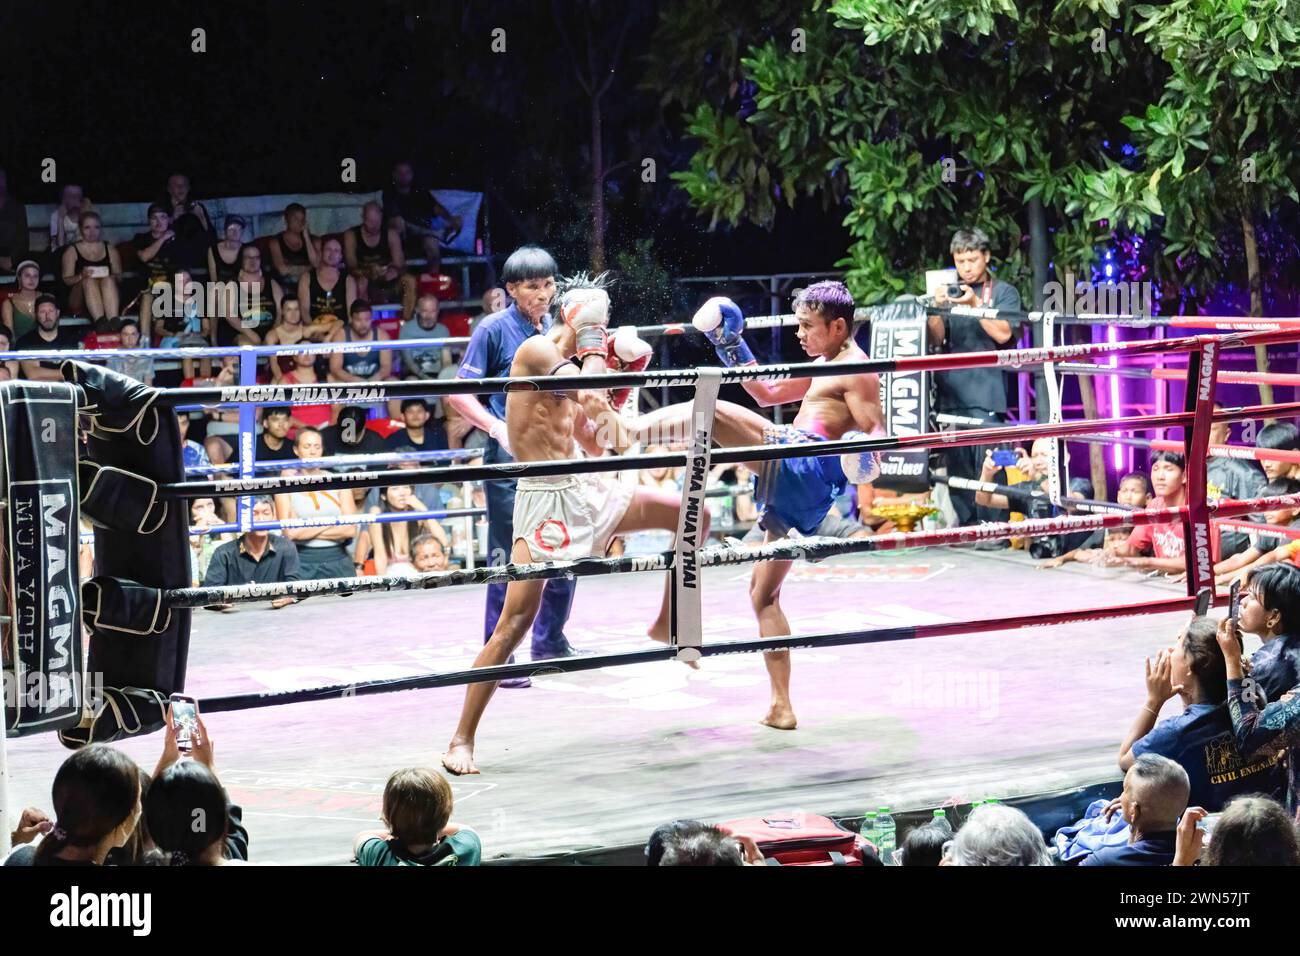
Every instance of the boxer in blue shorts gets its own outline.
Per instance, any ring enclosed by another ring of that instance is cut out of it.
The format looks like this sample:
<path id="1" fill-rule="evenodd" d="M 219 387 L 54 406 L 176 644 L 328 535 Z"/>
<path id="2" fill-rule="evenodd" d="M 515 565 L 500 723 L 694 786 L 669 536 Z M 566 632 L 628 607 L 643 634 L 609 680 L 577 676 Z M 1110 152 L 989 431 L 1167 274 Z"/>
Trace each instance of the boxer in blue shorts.
<path id="1" fill-rule="evenodd" d="M 765 444 L 800 444 L 884 434 L 878 377 L 866 374 L 847 374 L 817 378 L 746 382 L 744 388 L 764 407 L 796 402 L 801 403 L 792 426 L 776 426 L 755 411 L 730 402 L 717 402 L 712 437 L 722 447 L 744 447 Z M 760 521 L 767 543 L 791 534 L 813 535 L 846 485 L 871 483 L 880 469 L 877 453 L 868 452 L 842 455 L 800 457 L 745 464 L 757 475 L 755 499 L 760 508 Z M 794 303 L 800 345 L 817 362 L 860 362 L 868 359 L 854 340 L 854 300 L 841 282 L 820 282 L 799 292 Z M 744 317 L 733 301 L 714 297 L 697 312 L 692 322 L 712 343 L 727 366 L 757 364 L 743 337 Z M 751 598 L 762 637 L 790 635 L 791 631 L 779 601 L 782 584 L 793 561 L 756 562 L 751 580 Z M 643 445 L 686 441 L 693 423 L 691 403 L 665 407 L 638 419 L 630 428 Z M 764 653 L 771 689 L 770 708 L 761 723 L 777 729 L 793 730 L 797 723 L 790 697 L 790 652 L 775 651 Z"/>
<path id="2" fill-rule="evenodd" d="M 848 481 L 839 455 L 825 457 L 787 458 L 762 462 L 756 472 L 755 485 L 755 501 L 759 508 L 759 525 L 778 536 L 787 536 L 792 529 L 805 536 L 814 535 L 837 498 L 844 493 Z M 762 445 L 789 445 L 825 441 L 825 437 L 792 425 L 770 425 L 763 429 Z"/>

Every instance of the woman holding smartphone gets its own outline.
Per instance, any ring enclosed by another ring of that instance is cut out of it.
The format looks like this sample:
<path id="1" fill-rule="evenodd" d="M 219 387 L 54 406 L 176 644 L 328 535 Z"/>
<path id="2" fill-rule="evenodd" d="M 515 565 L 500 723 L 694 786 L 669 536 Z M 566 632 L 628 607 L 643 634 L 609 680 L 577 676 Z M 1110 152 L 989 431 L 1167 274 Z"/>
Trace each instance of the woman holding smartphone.
<path id="1" fill-rule="evenodd" d="M 69 310 L 79 314 L 84 307 L 94 321 L 120 316 L 120 301 L 117 280 L 122 271 L 120 259 L 116 250 L 102 238 L 102 220 L 97 212 L 84 212 L 80 220 L 82 238 L 68 247 L 63 253 L 62 274 L 64 283 L 69 286 Z"/>

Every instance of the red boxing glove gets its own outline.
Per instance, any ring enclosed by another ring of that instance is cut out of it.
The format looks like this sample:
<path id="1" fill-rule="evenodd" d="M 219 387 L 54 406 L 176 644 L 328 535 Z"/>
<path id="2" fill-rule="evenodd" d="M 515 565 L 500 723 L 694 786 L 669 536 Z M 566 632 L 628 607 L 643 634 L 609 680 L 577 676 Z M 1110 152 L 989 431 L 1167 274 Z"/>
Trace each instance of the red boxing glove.
<path id="1" fill-rule="evenodd" d="M 612 372 L 640 372 L 647 368 L 653 356 L 653 347 L 638 337 L 635 327 L 625 326 L 618 330 L 616 334 L 609 339 L 606 360 L 608 370 Z M 621 410 L 634 389 L 629 387 L 611 390 L 610 402 L 614 410 Z"/>

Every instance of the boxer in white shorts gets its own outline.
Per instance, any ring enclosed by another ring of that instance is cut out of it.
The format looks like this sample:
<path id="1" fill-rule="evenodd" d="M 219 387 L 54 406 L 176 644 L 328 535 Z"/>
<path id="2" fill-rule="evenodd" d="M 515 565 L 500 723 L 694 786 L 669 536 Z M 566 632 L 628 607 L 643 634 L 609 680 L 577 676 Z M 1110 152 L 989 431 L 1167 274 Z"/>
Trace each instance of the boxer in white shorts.
<path id="1" fill-rule="evenodd" d="M 648 529 L 677 530 L 681 496 L 645 486 L 624 486 L 613 472 L 518 479 L 511 564 L 603 557 L 613 536 Z M 578 447 L 592 457 L 602 457 L 608 449 L 623 452 L 634 443 L 619 413 L 628 393 L 603 390 L 543 391 L 510 390 L 506 405 L 507 450 L 521 463 L 572 460 Z M 652 349 L 626 329 L 611 338 L 608 334 L 608 296 L 599 281 L 580 276 L 567 281 L 560 305 L 560 318 L 546 334 L 530 337 L 516 350 L 510 376 L 590 375 L 613 371 L 639 371 L 647 366 Z M 491 638 L 475 660 L 475 668 L 504 664 L 531 626 L 539 608 L 545 580 L 518 580 L 509 582 L 502 612 Z M 479 773 L 474 761 L 475 738 L 479 722 L 496 687 L 496 681 L 468 684 L 461 719 L 441 763 L 453 774 Z M 668 580 L 658 615 L 648 630 L 649 637 L 666 643 L 671 635 Z M 554 279 L 547 278 L 528 283 L 522 294 L 550 298 L 555 295 Z M 703 542 L 709 532 L 707 511 L 699 533 Z"/>
<path id="2" fill-rule="evenodd" d="M 616 474 L 587 474 L 583 475 L 521 478 L 517 484 L 514 517 L 516 539 L 526 544 L 532 561 L 573 560 L 604 555 L 631 505 L 635 489 L 622 483 Z"/>

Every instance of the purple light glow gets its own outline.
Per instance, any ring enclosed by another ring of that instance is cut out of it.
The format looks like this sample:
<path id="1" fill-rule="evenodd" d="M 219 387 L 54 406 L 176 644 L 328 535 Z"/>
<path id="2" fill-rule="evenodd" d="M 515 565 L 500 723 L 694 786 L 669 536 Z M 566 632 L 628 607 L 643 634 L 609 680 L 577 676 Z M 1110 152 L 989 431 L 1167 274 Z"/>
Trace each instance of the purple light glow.
<path id="1" fill-rule="evenodd" d="M 1120 409 L 1120 387 L 1119 376 L 1113 374 L 1110 379 L 1111 416 L 1119 417 L 1123 414 Z M 1115 468 L 1122 473 L 1123 469 L 1123 449 L 1117 442 L 1112 449 L 1112 458 Z M 1110 326 L 1107 335 L 1108 342 L 1115 344 L 1118 340 L 1118 330 L 1116 326 Z M 1111 367 L 1118 367 L 1118 354 L 1112 354 L 1109 363 Z"/>

